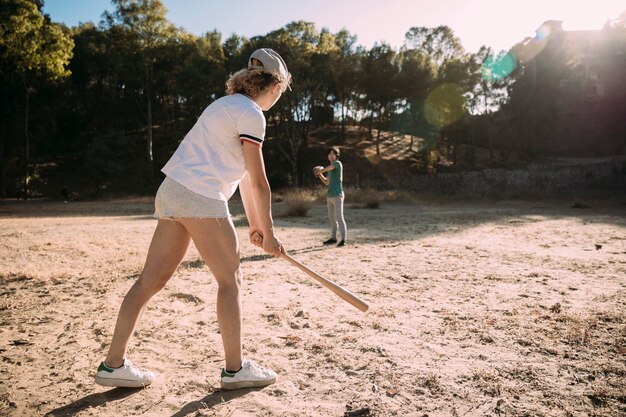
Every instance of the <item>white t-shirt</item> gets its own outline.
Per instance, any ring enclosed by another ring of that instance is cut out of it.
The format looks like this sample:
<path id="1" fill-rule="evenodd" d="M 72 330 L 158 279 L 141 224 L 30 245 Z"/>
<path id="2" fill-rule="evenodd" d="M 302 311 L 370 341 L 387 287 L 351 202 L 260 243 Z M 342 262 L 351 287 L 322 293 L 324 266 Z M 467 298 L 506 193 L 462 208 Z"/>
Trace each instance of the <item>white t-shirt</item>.
<path id="1" fill-rule="evenodd" d="M 226 201 L 233 195 L 245 173 L 242 141 L 246 141 L 261 147 L 265 136 L 266 121 L 261 108 L 249 97 L 239 94 L 234 94 L 217 99 L 205 109 L 193 127 L 186 135 L 173 155 L 162 169 L 166 175 L 194 192 L 209 198 Z"/>

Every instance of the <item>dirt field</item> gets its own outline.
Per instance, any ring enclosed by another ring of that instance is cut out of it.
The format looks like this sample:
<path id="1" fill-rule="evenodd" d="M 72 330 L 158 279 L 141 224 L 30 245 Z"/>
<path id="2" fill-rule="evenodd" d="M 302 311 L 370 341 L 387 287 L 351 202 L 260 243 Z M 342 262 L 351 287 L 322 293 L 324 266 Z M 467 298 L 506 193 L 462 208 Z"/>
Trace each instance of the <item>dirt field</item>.
<path id="1" fill-rule="evenodd" d="M 231 209 L 238 227 L 244 276 L 244 354 L 280 373 L 275 386 L 224 393 L 218 388 L 222 354 L 215 314 L 216 284 L 193 247 L 169 285 L 151 301 L 128 355 L 134 362 L 159 374 L 157 381 L 146 389 L 109 389 L 93 384 L 93 373 L 105 354 L 121 299 L 140 271 L 156 221 L 151 218 L 151 200 L 86 203 L 0 203 L 0 415 L 11 416 L 299 416 L 626 416 L 626 203 L 625 199 L 474 202 L 449 201 L 384 204 L 378 209 L 351 207 L 347 196 L 348 247 L 326 248 L 319 243 L 327 237 L 325 206 L 317 203 L 306 218 L 276 218 L 277 230 L 292 256 L 367 300 L 371 309 L 363 314 L 284 261 L 267 257 L 246 241 L 247 230 L 237 203 Z"/>

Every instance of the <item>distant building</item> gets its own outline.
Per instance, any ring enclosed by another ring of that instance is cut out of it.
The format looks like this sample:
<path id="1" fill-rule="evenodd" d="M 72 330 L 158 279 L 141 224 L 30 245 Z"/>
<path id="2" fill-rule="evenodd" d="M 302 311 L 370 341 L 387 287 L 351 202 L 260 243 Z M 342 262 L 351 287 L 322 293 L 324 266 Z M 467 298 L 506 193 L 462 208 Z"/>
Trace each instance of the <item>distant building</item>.
<path id="1" fill-rule="evenodd" d="M 612 29 L 573 31 L 563 30 L 561 21 L 551 20 L 544 22 L 536 31 L 535 38 L 526 38 L 511 49 L 520 63 L 534 74 L 530 79 L 537 79 L 538 87 L 529 89 L 528 104 L 534 106 L 537 100 L 543 104 L 534 121 L 545 128 L 543 137 L 539 132 L 531 132 L 527 142 L 534 151 L 563 155 L 606 155 L 623 153 L 625 142 L 623 137 L 624 101 L 624 75 L 626 71 L 625 40 L 624 29 Z M 549 97 L 553 98 L 554 106 L 549 105 Z M 546 137 L 546 132 L 553 132 Z"/>
<path id="2" fill-rule="evenodd" d="M 569 61 L 568 65 L 571 69 L 566 78 L 562 80 L 562 88 L 577 89 L 585 97 L 589 99 L 593 99 L 601 97 L 605 95 L 606 88 L 605 84 L 606 80 L 602 75 L 607 72 L 606 67 L 609 63 L 602 54 L 604 48 L 606 37 L 606 33 L 601 30 L 571 31 L 563 31 L 560 25 L 560 21 L 554 30 L 560 30 L 563 35 L 564 46 L 567 48 Z M 557 23 L 554 20 L 545 23 Z"/>
<path id="3" fill-rule="evenodd" d="M 566 55 L 568 71 L 562 77 L 560 85 L 563 90 L 574 92 L 587 98 L 592 99 L 602 97 L 606 90 L 605 80 L 602 75 L 606 72 L 606 66 L 611 64 L 606 60 L 606 31 L 600 30 L 566 31 L 562 29 L 562 21 L 554 20 L 548 20 L 539 27 L 534 38 L 527 38 L 513 47 L 512 49 L 520 63 L 525 64 L 533 59 L 542 52 L 547 43 L 556 39 L 561 41 Z"/>

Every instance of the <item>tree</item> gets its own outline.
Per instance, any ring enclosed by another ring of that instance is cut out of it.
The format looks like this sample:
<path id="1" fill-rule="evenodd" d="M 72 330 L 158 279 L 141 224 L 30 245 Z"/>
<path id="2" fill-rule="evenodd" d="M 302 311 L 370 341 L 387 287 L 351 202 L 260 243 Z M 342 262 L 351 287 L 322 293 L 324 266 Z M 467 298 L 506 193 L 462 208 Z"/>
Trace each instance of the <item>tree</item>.
<path id="1" fill-rule="evenodd" d="M 434 28 L 420 27 L 412 27 L 405 35 L 405 46 L 409 49 L 418 50 L 431 58 L 438 67 L 442 67 L 446 63 L 453 59 L 458 58 L 465 53 L 460 40 L 454 34 L 453 30 L 447 26 L 439 26 Z"/>
<path id="2" fill-rule="evenodd" d="M 398 80 L 399 69 L 396 62 L 396 52 L 387 44 L 383 43 L 381 44 L 375 44 L 365 55 L 362 62 L 363 72 L 361 76 L 361 90 L 364 95 L 364 101 L 365 107 L 369 112 L 370 122 L 369 127 L 370 137 L 372 134 L 373 121 L 376 119 L 378 131 L 375 139 L 377 156 L 380 157 L 380 152 L 381 132 L 389 123 L 398 103 L 398 92 L 396 87 Z"/>
<path id="3" fill-rule="evenodd" d="M 355 50 L 356 36 L 351 34 L 345 29 L 335 34 L 335 39 L 336 49 L 329 54 L 329 65 L 333 80 L 333 87 L 332 92 L 339 107 L 341 116 L 340 141 L 345 140 L 345 130 L 348 112 L 358 96 L 359 74 L 360 74 L 361 50 Z"/>
<path id="4" fill-rule="evenodd" d="M 42 12 L 43 2 L 39 0 L 0 0 L 0 54 L 3 79 L 7 82 L 17 82 L 22 88 L 24 96 L 24 151 L 25 163 L 24 192 L 27 199 L 30 176 L 30 154 L 29 117 L 30 99 L 36 87 L 42 84 L 56 81 L 69 75 L 66 67 L 72 55 L 73 41 L 67 32 L 59 25 L 53 23 Z M 0 155 L 2 162 L 2 182 L 1 190 L 3 197 L 6 193 L 4 155 Z M 4 136 L 0 140 L 4 143 Z M 0 146 L 1 151 L 5 146 Z"/>
<path id="5" fill-rule="evenodd" d="M 157 150 L 161 150 L 161 155 L 168 157 L 185 134 L 182 130 L 188 130 L 205 108 L 213 101 L 224 94 L 224 83 L 227 74 L 225 64 L 226 59 L 221 41 L 221 35 L 217 32 L 210 32 L 197 36 L 178 30 L 176 35 L 170 38 L 167 43 L 158 48 L 158 58 L 155 62 L 155 80 L 153 92 L 160 115 L 156 115 L 161 130 L 169 132 L 161 138 L 164 143 Z"/>
<path id="6" fill-rule="evenodd" d="M 400 68 L 398 80 L 400 95 L 404 102 L 402 107 L 405 117 L 401 119 L 405 121 L 400 127 L 400 130 L 411 135 L 410 152 L 413 147 L 413 137 L 416 136 L 426 137 L 430 135 L 429 131 L 430 127 L 424 116 L 424 103 L 433 85 L 436 73 L 436 67 L 430 58 L 420 50 L 412 49 L 408 49 L 405 47 L 400 50 L 398 59 Z"/>
<path id="7" fill-rule="evenodd" d="M 472 54 L 469 58 L 470 72 L 472 78 L 470 82 L 473 86 L 468 95 L 468 109 L 471 115 L 490 113 L 498 110 L 507 101 L 506 87 L 511 81 L 509 75 L 515 68 L 516 63 L 509 52 L 503 51 L 498 54 L 494 54 L 491 48 L 482 46 L 477 53 Z"/>
<path id="8" fill-rule="evenodd" d="M 326 98 L 324 78 L 329 79 L 330 75 L 323 75 L 324 67 L 320 62 L 320 57 L 328 52 L 325 48 L 332 48 L 333 42 L 324 39 L 325 35 L 317 31 L 313 23 L 302 21 L 288 23 L 284 28 L 269 33 L 263 37 L 251 38 L 247 49 L 242 50 L 246 59 L 252 51 L 260 47 L 269 47 L 279 52 L 285 61 L 294 80 L 291 91 L 286 92 L 268 114 L 268 125 L 274 128 L 274 142 L 281 153 L 287 160 L 291 166 L 291 172 L 292 180 L 295 185 L 299 185 L 299 159 L 301 150 L 305 149 L 312 120 L 312 110 L 319 101 L 325 102 Z"/>
<path id="9" fill-rule="evenodd" d="M 154 64 L 157 56 L 156 52 L 158 48 L 165 43 L 174 31 L 173 25 L 168 22 L 166 18 L 167 11 L 160 0 L 111 0 L 116 8 L 113 13 L 105 12 L 104 18 L 106 26 L 111 27 L 118 25 L 127 30 L 135 36 L 134 43 L 128 46 L 139 55 L 143 76 L 143 86 L 142 91 L 145 101 L 146 111 L 145 115 L 147 136 L 146 149 L 146 156 L 148 164 L 148 173 L 151 178 L 153 171 L 153 96 Z"/>
<path id="10" fill-rule="evenodd" d="M 418 27 L 411 28 L 405 35 L 404 53 L 410 59 L 420 59 L 421 76 L 429 81 L 419 87 L 420 96 L 417 101 L 415 97 L 408 99 L 412 114 L 419 115 L 423 120 L 411 118 L 421 124 L 420 132 L 423 136 L 424 141 L 420 152 L 422 165 L 432 167 L 431 151 L 437 147 L 447 149 L 443 146 L 447 128 L 467 116 L 468 100 L 472 99 L 472 92 L 480 81 L 480 74 L 479 67 L 471 55 L 466 54 L 460 40 L 448 26 L 439 26 L 434 28 Z M 409 66 L 416 65 L 409 62 Z"/>

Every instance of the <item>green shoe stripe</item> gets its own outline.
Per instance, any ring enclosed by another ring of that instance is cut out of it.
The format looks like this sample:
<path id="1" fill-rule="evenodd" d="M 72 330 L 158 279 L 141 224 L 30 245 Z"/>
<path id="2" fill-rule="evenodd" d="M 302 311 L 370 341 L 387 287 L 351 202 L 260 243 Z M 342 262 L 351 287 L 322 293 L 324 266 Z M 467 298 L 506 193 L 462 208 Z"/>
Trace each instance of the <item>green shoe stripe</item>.
<path id="1" fill-rule="evenodd" d="M 112 369 L 108 367 L 103 363 L 105 362 L 101 362 L 100 366 L 98 368 L 97 372 L 104 371 L 109 373 L 113 373 L 114 369 Z"/>
<path id="2" fill-rule="evenodd" d="M 235 375 L 236 374 L 227 372 L 223 367 L 221 370 L 221 377 L 231 377 L 231 378 L 235 376 Z"/>

